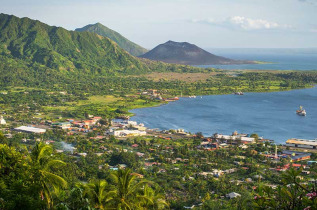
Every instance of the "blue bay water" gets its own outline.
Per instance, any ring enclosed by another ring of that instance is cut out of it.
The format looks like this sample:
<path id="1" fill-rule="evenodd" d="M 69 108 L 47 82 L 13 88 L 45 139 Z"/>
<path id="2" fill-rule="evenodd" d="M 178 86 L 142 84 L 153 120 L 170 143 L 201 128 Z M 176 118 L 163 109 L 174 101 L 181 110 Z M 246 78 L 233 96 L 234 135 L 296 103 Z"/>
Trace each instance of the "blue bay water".
<path id="1" fill-rule="evenodd" d="M 205 65 L 199 67 L 210 67 L 230 70 L 235 69 L 263 70 L 317 70 L 317 48 L 297 49 L 242 49 L 239 48 L 235 49 L 215 49 L 208 49 L 206 50 L 216 55 L 222 56 L 233 59 L 242 60 L 254 60 L 256 61 L 271 62 L 266 64 L 255 64 L 233 65 Z"/>
<path id="2" fill-rule="evenodd" d="M 182 128 L 189 132 L 202 132 L 204 135 L 209 136 L 215 133 L 230 134 L 236 130 L 240 133 L 257 133 L 265 138 L 272 139 L 279 143 L 283 143 L 290 138 L 296 138 L 313 139 L 317 138 L 317 88 L 296 90 L 281 92 L 259 93 L 246 93 L 242 96 L 234 95 L 217 95 L 205 96 L 194 98 L 182 98 L 178 101 L 157 107 L 146 108 L 131 110 L 136 115 L 131 119 L 143 123 L 150 128 L 157 128 L 161 130 Z M 306 117 L 299 116 L 295 113 L 300 104 L 305 107 L 307 113 Z"/>
<path id="3" fill-rule="evenodd" d="M 236 130 L 241 133 L 257 133 L 261 136 L 274 140 L 279 143 L 283 143 L 289 138 L 298 138 L 313 139 L 317 138 L 317 88 L 297 90 L 284 92 L 262 93 L 246 93 L 242 96 L 230 95 L 220 95 L 197 97 L 196 99 L 190 98 L 182 98 L 178 101 L 157 107 L 131 110 L 137 115 L 131 119 L 144 123 L 148 128 L 169 129 L 175 129 L 182 128 L 190 132 L 203 132 L 203 134 L 209 136 L 215 133 L 230 134 Z M 269 64 L 225 65 L 212 65 L 203 67 L 212 67 L 226 69 L 248 69 L 271 70 L 317 70 L 317 48 L 309 49 L 206 49 L 211 53 L 233 59 L 242 60 L 254 60 L 268 62 L 273 62 Z M 294 114 L 299 105 L 303 105 L 308 114 L 305 118 Z"/>

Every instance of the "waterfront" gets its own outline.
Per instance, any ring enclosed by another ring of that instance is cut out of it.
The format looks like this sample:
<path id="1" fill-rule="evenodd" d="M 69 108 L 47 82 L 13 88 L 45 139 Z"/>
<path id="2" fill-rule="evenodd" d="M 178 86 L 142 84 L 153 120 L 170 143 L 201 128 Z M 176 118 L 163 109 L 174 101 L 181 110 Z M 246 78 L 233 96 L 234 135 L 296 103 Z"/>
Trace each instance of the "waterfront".
<path id="1" fill-rule="evenodd" d="M 242 96 L 232 95 L 215 95 L 192 98 L 182 98 L 178 101 L 157 107 L 130 110 L 136 115 L 131 119 L 143 123 L 150 128 L 157 128 L 161 130 L 182 128 L 189 132 L 202 132 L 204 135 L 209 136 L 215 133 L 230 134 L 236 130 L 240 133 L 257 133 L 261 136 L 274 140 L 278 143 L 283 143 L 290 138 L 296 138 L 313 139 L 317 138 L 317 131 L 316 127 L 317 123 L 317 88 L 296 90 L 281 92 L 259 93 L 246 93 Z M 307 117 L 296 116 L 295 112 L 299 105 L 303 105 L 307 112 Z"/>

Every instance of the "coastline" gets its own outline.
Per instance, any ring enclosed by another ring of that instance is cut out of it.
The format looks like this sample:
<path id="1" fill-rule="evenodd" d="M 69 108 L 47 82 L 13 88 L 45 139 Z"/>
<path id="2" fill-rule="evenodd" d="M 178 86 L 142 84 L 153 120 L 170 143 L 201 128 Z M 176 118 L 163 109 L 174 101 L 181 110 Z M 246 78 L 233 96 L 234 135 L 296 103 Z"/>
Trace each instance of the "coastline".
<path id="1" fill-rule="evenodd" d="M 131 110 L 138 109 L 146 108 L 157 107 L 171 103 L 178 102 L 176 101 L 156 101 L 158 102 L 154 102 L 153 101 L 154 105 L 146 104 L 148 105 L 139 105 L 133 106 L 133 108 L 128 107 L 128 115 L 131 117 L 135 116 L 135 114 L 130 112 Z M 243 92 L 246 93 L 264 93 L 281 92 L 285 92 L 297 90 L 308 89 L 316 88 L 317 86 L 317 84 L 315 84 L 308 87 L 300 88 L 276 90 L 260 91 L 253 91 Z M 212 96 L 219 95 L 229 95 L 233 94 L 232 91 L 231 93 L 215 94 L 199 95 L 195 95 L 197 97 Z M 190 98 L 190 96 L 194 96 L 192 95 L 177 95 L 174 97 L 183 98 Z"/>

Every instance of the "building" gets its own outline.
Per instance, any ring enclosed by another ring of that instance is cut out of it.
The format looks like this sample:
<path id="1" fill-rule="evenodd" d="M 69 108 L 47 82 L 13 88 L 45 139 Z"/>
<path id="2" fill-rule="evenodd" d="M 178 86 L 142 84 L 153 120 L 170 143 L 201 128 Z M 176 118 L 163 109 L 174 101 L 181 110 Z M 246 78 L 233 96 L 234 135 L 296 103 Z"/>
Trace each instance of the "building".
<path id="1" fill-rule="evenodd" d="M 43 129 L 30 126 L 21 126 L 14 129 L 16 131 L 29 133 L 33 133 L 42 134 L 46 132 L 46 129 Z"/>
<path id="2" fill-rule="evenodd" d="M 237 193 L 233 192 L 230 193 L 225 196 L 230 199 L 237 198 L 237 197 L 241 197 L 241 195 Z"/>
<path id="3" fill-rule="evenodd" d="M 122 137 L 137 136 L 143 136 L 147 134 L 146 131 L 132 130 L 116 130 L 111 132 L 110 131 L 110 135 L 113 135 L 117 137 Z"/>
<path id="4" fill-rule="evenodd" d="M 0 118 L 0 124 L 2 125 L 6 125 L 6 121 L 4 119 L 2 115 Z"/>
<path id="5" fill-rule="evenodd" d="M 96 116 L 91 118 L 90 119 L 91 121 L 92 119 L 95 124 L 100 120 L 103 118 L 101 117 Z"/>
<path id="6" fill-rule="evenodd" d="M 219 149 L 219 144 L 217 143 L 204 142 L 203 141 L 199 147 L 202 149 L 209 150 L 215 150 Z"/>
<path id="7" fill-rule="evenodd" d="M 251 144 L 255 143 L 255 138 L 249 137 L 238 135 L 229 135 L 215 134 L 214 137 L 217 140 L 227 141 L 227 143 L 237 144 L 239 141 L 243 144 Z"/>
<path id="8" fill-rule="evenodd" d="M 314 164 L 317 164 L 317 161 L 309 161 L 306 163 L 310 166 Z"/>
<path id="9" fill-rule="evenodd" d="M 62 122 L 58 124 L 58 128 L 59 127 L 62 129 L 67 129 L 71 128 L 71 123 L 69 122 Z"/>
<path id="10" fill-rule="evenodd" d="M 287 156 L 291 158 L 291 162 L 300 161 L 310 159 L 311 153 L 307 153 L 295 151 L 284 150 L 283 152 L 282 150 L 282 156 Z"/>
<path id="11" fill-rule="evenodd" d="M 317 149 L 317 139 L 313 140 L 298 139 L 292 138 L 293 139 L 288 139 L 286 142 L 286 146 L 302 148 L 304 148 Z"/>

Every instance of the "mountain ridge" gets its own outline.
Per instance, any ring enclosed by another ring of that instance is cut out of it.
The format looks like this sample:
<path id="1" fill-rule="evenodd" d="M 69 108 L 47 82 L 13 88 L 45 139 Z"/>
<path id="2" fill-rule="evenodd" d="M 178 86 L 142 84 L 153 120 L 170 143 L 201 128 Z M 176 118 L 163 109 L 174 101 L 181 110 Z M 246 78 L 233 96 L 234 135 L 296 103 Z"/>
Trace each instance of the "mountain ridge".
<path id="1" fill-rule="evenodd" d="M 132 55 L 135 56 L 139 56 L 147 52 L 148 50 L 127 39 L 119 33 L 105 26 L 98 22 L 98 23 L 86 25 L 85 27 L 75 29 L 75 31 L 81 32 L 86 31 L 92 32 L 108 38 L 112 40 L 117 43 L 120 47 L 128 52 Z"/>
<path id="2" fill-rule="evenodd" d="M 0 53 L 4 56 L 8 56 L 12 58 L 25 60 L 31 63 L 37 63 L 55 69 L 72 71 L 80 69 L 86 71 L 125 71 L 147 71 L 150 69 L 141 61 L 120 48 L 115 42 L 110 39 L 91 32 L 83 32 L 69 31 L 61 27 L 50 26 L 37 20 L 33 20 L 29 18 L 19 18 L 13 15 L 0 14 Z"/>

